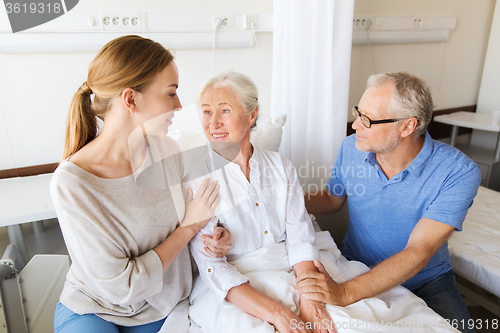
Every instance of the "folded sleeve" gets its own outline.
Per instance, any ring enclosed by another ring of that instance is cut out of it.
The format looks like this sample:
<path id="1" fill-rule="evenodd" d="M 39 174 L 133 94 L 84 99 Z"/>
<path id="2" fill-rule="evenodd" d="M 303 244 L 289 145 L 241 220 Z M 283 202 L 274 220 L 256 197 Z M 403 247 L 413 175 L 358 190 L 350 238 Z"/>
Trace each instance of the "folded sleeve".
<path id="1" fill-rule="evenodd" d="M 214 217 L 204 228 L 193 237 L 189 244 L 192 255 L 197 265 L 201 279 L 208 286 L 213 290 L 219 302 L 222 302 L 231 288 L 238 286 L 249 281 L 246 276 L 238 272 L 236 268 L 228 263 L 226 257 L 214 258 L 207 254 L 204 250 L 205 245 L 201 242 L 201 236 L 204 234 L 213 235 L 213 231 L 217 226 L 218 217 Z"/>
<path id="2" fill-rule="evenodd" d="M 219 219 L 215 216 L 209 221 L 207 225 L 196 234 L 191 240 L 189 244 L 190 250 L 198 268 L 200 276 L 204 283 L 212 289 L 216 295 L 218 301 L 222 303 L 230 289 L 249 281 L 247 277 L 242 274 L 233 266 L 228 263 L 226 257 L 215 258 L 207 254 L 204 250 L 205 246 L 201 240 L 201 236 L 205 234 L 212 236 L 215 228 L 217 227 Z M 205 177 L 201 177 L 187 181 L 184 185 L 193 188 L 193 195 L 196 195 L 199 187 Z M 219 179 L 212 174 L 211 175 L 213 179 Z"/>
<path id="3" fill-rule="evenodd" d="M 319 258 L 319 253 L 315 243 L 315 232 L 309 215 L 307 212 L 305 205 L 303 191 L 300 185 L 296 170 L 288 159 L 284 161 L 288 179 L 287 190 L 286 217 L 285 218 L 286 244 L 289 255 L 290 267 L 302 261 L 312 261 Z"/>
<path id="4" fill-rule="evenodd" d="M 326 188 L 328 192 L 332 195 L 339 197 L 346 196 L 346 193 L 343 181 L 342 180 L 340 171 L 342 166 L 343 150 L 345 141 L 344 140 L 337 153 L 334 165 L 332 169 L 330 177 L 326 184 Z"/>
<path id="5" fill-rule="evenodd" d="M 423 217 L 453 226 L 457 231 L 461 231 L 463 222 L 470 207 L 471 207 L 481 181 L 481 176 L 479 167 L 475 163 L 466 168 L 460 168 L 449 176 L 443 185 L 438 195 L 424 213 Z"/>

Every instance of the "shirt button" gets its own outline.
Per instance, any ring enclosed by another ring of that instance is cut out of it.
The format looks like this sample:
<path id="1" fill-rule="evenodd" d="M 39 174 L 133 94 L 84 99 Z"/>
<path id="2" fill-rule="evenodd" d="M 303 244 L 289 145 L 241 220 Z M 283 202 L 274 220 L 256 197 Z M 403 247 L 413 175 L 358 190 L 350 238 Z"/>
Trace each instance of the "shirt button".
<path id="1" fill-rule="evenodd" d="M 214 270 L 215 269 L 211 266 L 210 265 L 207 269 L 208 274 L 209 273 L 212 273 Z"/>
<path id="2" fill-rule="evenodd" d="M 256 203 L 257 208 L 259 205 L 259 203 Z"/>
<path id="3" fill-rule="evenodd" d="M 264 234 L 268 234 L 268 233 L 267 229 L 265 232 L 264 230 Z"/>

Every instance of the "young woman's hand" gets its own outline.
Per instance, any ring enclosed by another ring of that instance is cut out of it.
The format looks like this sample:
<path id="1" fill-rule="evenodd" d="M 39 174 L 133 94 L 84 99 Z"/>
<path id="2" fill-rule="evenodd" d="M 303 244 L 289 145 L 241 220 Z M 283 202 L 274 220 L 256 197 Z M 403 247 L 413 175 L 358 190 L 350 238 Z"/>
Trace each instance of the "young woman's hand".
<path id="1" fill-rule="evenodd" d="M 214 215 L 214 212 L 220 200 L 219 190 L 220 188 L 216 181 L 210 183 L 210 179 L 206 178 L 200 186 L 197 192 L 193 199 L 193 192 L 191 188 L 187 188 L 186 211 L 183 222 L 181 223 L 181 227 L 188 227 L 193 228 L 196 232 L 202 229 Z"/>
<path id="2" fill-rule="evenodd" d="M 208 254 L 213 257 L 224 257 L 227 253 L 231 247 L 232 243 L 231 242 L 231 238 L 229 232 L 224 228 L 219 226 L 214 229 L 213 237 L 207 234 L 202 235 L 201 238 L 202 243 L 205 245 L 204 251 Z"/>

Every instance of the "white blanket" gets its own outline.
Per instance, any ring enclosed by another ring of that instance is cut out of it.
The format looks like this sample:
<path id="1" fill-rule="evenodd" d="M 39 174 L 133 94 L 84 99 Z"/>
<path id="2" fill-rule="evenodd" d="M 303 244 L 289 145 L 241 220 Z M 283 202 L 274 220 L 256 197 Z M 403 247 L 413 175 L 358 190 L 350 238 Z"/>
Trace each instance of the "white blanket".
<path id="1" fill-rule="evenodd" d="M 455 239 L 463 243 L 468 244 L 477 248 L 483 252 L 497 258 L 491 258 L 491 260 L 496 260 L 500 259 L 500 247 L 497 242 L 500 238 L 500 207 L 499 207 L 500 193 L 499 192 L 480 186 L 478 192 L 463 224 L 463 228 L 462 232 L 454 232 L 452 236 Z"/>
<path id="2" fill-rule="evenodd" d="M 462 232 L 454 232 L 448 243 L 449 252 L 453 267 L 454 272 L 480 287 L 500 297 L 500 247 L 497 242 L 500 238 L 500 193 L 484 187 L 480 186 L 476 197 L 473 204 L 469 210 L 464 222 Z"/>
<path id="3" fill-rule="evenodd" d="M 352 332 L 458 332 L 449 326 L 446 321 L 427 306 L 424 301 L 417 297 L 404 287 L 397 287 L 374 298 L 365 299 L 346 307 L 326 305 L 334 323 L 322 323 L 322 325 L 335 325 L 339 333 Z M 295 276 L 290 268 L 285 245 L 281 243 L 263 247 L 230 263 L 248 277 L 252 286 L 265 294 L 278 300 L 298 314 L 299 296 L 294 292 Z M 184 315 L 189 311 L 190 321 L 189 333 L 200 333 L 246 332 L 259 333 L 264 332 L 275 333 L 274 327 L 265 322 L 247 314 L 229 302 L 219 303 L 210 289 L 198 277 L 190 297 L 191 306 L 188 311 L 186 304 L 180 306 Z M 349 280 L 367 271 L 367 267 L 362 263 L 346 260 L 341 254 L 328 232 L 316 232 L 316 240 L 321 256 L 321 261 L 334 280 L 338 282 Z M 168 319 L 160 332 L 186 332 L 187 328 L 186 320 L 170 320 L 170 325 L 181 321 L 185 323 L 182 328 L 169 326 Z"/>

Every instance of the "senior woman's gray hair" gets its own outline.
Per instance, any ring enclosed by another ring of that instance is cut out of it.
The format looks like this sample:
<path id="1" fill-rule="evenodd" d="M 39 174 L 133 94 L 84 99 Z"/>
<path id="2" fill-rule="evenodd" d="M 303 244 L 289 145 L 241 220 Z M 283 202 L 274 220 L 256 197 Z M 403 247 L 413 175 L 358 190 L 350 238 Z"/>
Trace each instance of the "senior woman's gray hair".
<path id="1" fill-rule="evenodd" d="M 374 87 L 379 87 L 391 83 L 395 85 L 395 89 L 392 98 L 392 102 L 388 111 L 391 117 L 400 119 L 415 117 L 418 122 L 415 133 L 423 137 L 431 120 L 434 106 L 432 96 L 429 88 L 424 81 L 412 74 L 402 71 L 395 71 L 386 73 L 373 75 L 369 77 L 367 84 L 367 88 Z"/>
<path id="2" fill-rule="evenodd" d="M 243 106 L 247 114 L 251 114 L 256 107 L 257 109 L 257 115 L 256 119 L 250 128 L 255 128 L 259 114 L 258 91 L 254 82 L 246 75 L 232 71 L 226 71 L 214 75 L 207 80 L 202 86 L 197 97 L 197 106 L 201 108 L 201 100 L 205 92 L 212 87 L 227 87 L 234 92 Z"/>

